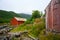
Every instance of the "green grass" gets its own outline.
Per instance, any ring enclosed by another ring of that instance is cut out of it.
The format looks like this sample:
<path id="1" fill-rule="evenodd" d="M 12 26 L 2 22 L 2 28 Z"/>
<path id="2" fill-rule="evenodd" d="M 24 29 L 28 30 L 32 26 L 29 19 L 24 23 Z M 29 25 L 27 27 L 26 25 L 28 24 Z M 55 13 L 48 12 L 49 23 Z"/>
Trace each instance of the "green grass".
<path id="1" fill-rule="evenodd" d="M 25 25 L 21 25 L 17 27 L 12 30 L 11 32 L 16 32 L 28 30 L 28 32 L 31 28 L 32 30 L 32 27 L 27 25 L 23 26 Z"/>
<path id="2" fill-rule="evenodd" d="M 45 29 L 45 23 L 41 21 L 40 22 L 36 23 L 38 22 L 35 23 L 35 22 L 32 24 L 24 24 L 20 25 L 11 31 L 12 32 L 17 32 L 24 31 L 28 31 L 29 34 L 34 37 L 38 37 L 38 35 L 39 35 L 41 30 Z"/>
<path id="3" fill-rule="evenodd" d="M 35 28 L 31 26 L 33 25 L 27 25 L 25 26 L 21 26 L 14 28 L 16 29 L 14 29 L 10 31 L 15 33 L 16 32 L 22 32 L 27 30 L 28 31 L 28 35 L 30 35 L 34 37 L 37 37 L 33 35 L 31 31 L 33 31 L 31 30 Z"/>

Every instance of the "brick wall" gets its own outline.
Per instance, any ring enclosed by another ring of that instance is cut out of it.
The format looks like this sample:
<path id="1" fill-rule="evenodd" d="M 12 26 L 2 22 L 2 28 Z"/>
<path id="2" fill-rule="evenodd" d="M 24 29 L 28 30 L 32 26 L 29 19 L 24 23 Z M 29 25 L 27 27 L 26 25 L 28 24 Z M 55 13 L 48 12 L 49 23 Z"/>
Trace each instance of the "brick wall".
<path id="1" fill-rule="evenodd" d="M 47 6 L 45 10 L 46 14 L 46 28 L 51 31 L 53 30 L 59 32 L 60 32 L 60 0 L 51 0 L 51 1 L 48 6 Z"/>

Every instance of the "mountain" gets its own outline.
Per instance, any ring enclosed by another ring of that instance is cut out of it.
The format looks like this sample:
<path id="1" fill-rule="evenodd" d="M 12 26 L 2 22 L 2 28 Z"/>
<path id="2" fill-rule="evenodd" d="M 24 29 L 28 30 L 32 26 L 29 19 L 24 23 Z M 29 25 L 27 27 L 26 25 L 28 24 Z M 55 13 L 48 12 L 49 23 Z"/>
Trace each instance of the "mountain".
<path id="1" fill-rule="evenodd" d="M 31 15 L 22 13 L 19 14 L 12 11 L 10 11 L 0 10 L 0 23 L 6 22 L 10 22 L 10 20 L 14 17 L 19 17 L 28 19 L 32 16 Z"/>
<path id="2" fill-rule="evenodd" d="M 18 14 L 23 18 L 30 19 L 31 17 L 31 15 L 22 13 Z"/>
<path id="3" fill-rule="evenodd" d="M 10 11 L 0 10 L 0 23 L 3 22 L 8 22 L 12 19 L 10 18 L 16 17 L 20 17 L 20 15 L 19 15 L 14 12 Z"/>

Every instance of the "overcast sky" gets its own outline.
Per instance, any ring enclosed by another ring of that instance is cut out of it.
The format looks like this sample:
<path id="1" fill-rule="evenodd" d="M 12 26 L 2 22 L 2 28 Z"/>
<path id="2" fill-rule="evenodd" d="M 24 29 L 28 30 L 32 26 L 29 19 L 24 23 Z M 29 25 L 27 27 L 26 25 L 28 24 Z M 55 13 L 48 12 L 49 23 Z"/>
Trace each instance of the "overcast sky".
<path id="1" fill-rule="evenodd" d="M 19 13 L 24 13 L 31 14 L 32 10 L 35 10 L 44 11 L 45 7 L 49 4 L 50 0 L 0 0 L 0 10 L 4 10 L 13 11 Z"/>

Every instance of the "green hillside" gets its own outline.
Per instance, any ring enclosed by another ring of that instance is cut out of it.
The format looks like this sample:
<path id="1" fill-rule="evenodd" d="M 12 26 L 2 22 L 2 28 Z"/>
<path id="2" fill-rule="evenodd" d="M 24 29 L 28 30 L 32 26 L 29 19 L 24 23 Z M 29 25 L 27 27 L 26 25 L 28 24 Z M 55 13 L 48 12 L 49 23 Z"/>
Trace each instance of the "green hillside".
<path id="1" fill-rule="evenodd" d="M 10 20 L 14 17 L 19 17 L 28 19 L 32 16 L 31 15 L 22 13 L 16 13 L 12 11 L 10 11 L 0 10 L 0 23 L 9 22 L 10 22 Z"/>
<path id="2" fill-rule="evenodd" d="M 9 22 L 11 19 L 12 18 L 16 16 L 17 17 L 21 17 L 19 15 L 14 12 L 10 11 L 8 11 L 0 10 L 0 23 L 7 22 Z"/>

